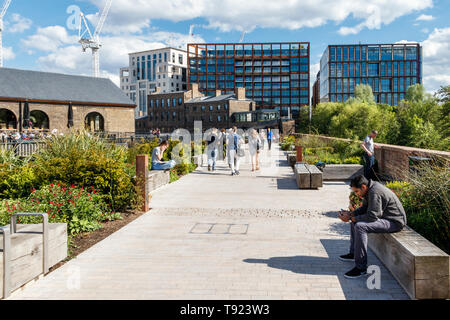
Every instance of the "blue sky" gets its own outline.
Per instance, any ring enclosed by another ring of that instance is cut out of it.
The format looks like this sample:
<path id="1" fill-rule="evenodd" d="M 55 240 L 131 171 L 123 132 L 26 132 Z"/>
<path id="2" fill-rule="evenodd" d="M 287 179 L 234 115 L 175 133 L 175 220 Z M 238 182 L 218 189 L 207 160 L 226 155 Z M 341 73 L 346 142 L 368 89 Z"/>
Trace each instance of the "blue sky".
<path id="1" fill-rule="evenodd" d="M 450 85 L 450 0 L 351 0 L 318 0 L 312 1 L 300 0 L 278 1 L 246 0 L 197 0 L 193 1 L 165 0 L 114 0 L 102 35 L 101 66 L 103 76 L 109 77 L 117 83 L 119 68 L 127 64 L 127 53 L 160 47 L 170 44 L 178 46 L 191 42 L 239 42 L 242 30 L 248 30 L 245 42 L 269 42 L 310 41 L 311 47 L 312 79 L 318 69 L 318 62 L 327 44 L 376 43 L 392 43 L 404 40 L 420 42 L 424 45 L 424 85 L 431 92 L 443 85 Z M 82 53 L 77 41 L 77 30 L 68 30 L 66 22 L 69 16 L 66 10 L 71 5 L 77 5 L 95 25 L 97 14 L 103 7 L 106 0 L 43 0 L 37 1 L 13 0 L 4 20 L 5 26 L 3 42 L 6 67 L 89 75 L 91 71 L 90 53 Z M 194 38 L 188 36 L 188 32 L 190 24 L 195 24 Z"/>

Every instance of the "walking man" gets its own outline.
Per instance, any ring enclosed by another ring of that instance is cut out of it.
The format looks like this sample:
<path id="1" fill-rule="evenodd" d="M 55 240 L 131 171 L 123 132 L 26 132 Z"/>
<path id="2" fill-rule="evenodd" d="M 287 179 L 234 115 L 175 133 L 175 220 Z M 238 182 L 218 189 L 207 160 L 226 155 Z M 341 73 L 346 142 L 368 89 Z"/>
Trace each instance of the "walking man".
<path id="1" fill-rule="evenodd" d="M 364 175 L 366 179 L 370 179 L 372 178 L 374 163 L 375 165 L 374 143 L 374 139 L 377 137 L 378 133 L 376 130 L 373 130 L 364 140 L 361 146 L 364 151 L 364 158 L 365 162 L 364 169 Z"/>
<path id="2" fill-rule="evenodd" d="M 272 128 L 268 128 L 267 131 L 267 138 L 269 150 L 271 150 L 272 141 L 273 139 L 273 133 L 271 129 Z"/>
<path id="3" fill-rule="evenodd" d="M 368 180 L 363 176 L 358 176 L 351 181 L 351 188 L 359 197 L 363 198 L 363 206 L 353 211 L 341 211 L 338 216 L 343 222 L 350 222 L 351 235 L 350 238 L 350 249 L 348 254 L 340 256 L 339 259 L 343 261 L 355 261 L 355 267 L 344 275 L 347 278 L 357 278 L 367 274 L 367 255 L 368 233 L 393 233 L 401 231 L 407 223 L 404 209 L 400 201 L 393 191 L 378 182 Z"/>

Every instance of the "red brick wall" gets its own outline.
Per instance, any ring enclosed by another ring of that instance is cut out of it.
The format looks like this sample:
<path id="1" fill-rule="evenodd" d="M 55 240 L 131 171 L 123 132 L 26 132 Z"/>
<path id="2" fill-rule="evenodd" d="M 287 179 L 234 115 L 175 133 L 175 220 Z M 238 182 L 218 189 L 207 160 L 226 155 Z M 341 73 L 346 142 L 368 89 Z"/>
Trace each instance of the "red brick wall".
<path id="1" fill-rule="evenodd" d="M 436 157 L 443 157 L 450 158 L 450 152 L 416 148 L 384 144 L 375 143 L 376 148 L 375 151 L 375 156 L 378 162 L 379 169 L 381 174 L 390 176 L 394 178 L 403 178 L 409 171 L 409 156 L 418 156 L 431 158 Z M 320 136 L 315 136 L 325 140 L 330 140 L 353 141 L 351 140 L 332 137 Z M 304 136 L 309 136 L 306 134 L 295 134 L 299 137 Z"/>

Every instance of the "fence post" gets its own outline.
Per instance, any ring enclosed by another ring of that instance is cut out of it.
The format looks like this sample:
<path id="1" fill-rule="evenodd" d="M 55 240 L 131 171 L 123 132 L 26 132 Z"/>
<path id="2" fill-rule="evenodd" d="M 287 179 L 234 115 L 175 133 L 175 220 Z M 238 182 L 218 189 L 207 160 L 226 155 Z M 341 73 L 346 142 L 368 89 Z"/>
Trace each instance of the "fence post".
<path id="1" fill-rule="evenodd" d="M 149 163 L 149 159 L 148 155 L 136 155 L 136 175 L 138 188 L 140 195 L 144 200 L 140 209 L 145 212 L 149 211 L 149 204 L 150 202 L 148 185 L 147 181 L 148 181 L 149 170 L 148 169 Z"/>

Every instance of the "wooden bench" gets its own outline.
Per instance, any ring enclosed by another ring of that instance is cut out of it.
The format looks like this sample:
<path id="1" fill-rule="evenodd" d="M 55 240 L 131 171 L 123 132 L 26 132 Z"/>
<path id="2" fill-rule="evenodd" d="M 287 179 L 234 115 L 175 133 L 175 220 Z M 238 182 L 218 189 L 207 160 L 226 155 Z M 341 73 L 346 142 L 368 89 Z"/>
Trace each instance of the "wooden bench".
<path id="1" fill-rule="evenodd" d="M 412 299 L 446 299 L 450 298 L 449 290 L 450 286 L 449 273 L 449 256 L 444 252 L 419 234 L 407 226 L 405 229 L 398 233 L 387 234 L 369 234 L 369 247 L 388 269 Z"/>
<path id="2" fill-rule="evenodd" d="M 48 240 L 46 257 L 47 259 L 45 266 L 43 253 L 44 251 L 42 230 L 44 225 L 40 224 L 17 225 L 17 232 L 9 235 L 5 250 L 3 243 L 5 234 L 1 232 L 0 237 L 0 298 L 7 298 L 10 293 L 20 288 L 37 277 L 48 272 L 45 268 L 52 267 L 67 257 L 68 250 L 67 243 L 67 224 L 63 223 L 48 223 Z M 9 225 L 5 227 L 10 231 Z"/>
<path id="3" fill-rule="evenodd" d="M 296 164 L 294 168 L 295 168 L 295 175 L 297 183 L 299 189 L 317 189 L 323 187 L 322 173 L 316 166 L 305 164 Z"/>
<path id="4" fill-rule="evenodd" d="M 364 174 L 364 168 L 362 165 L 354 164 L 326 164 L 323 170 L 323 181 L 345 181 L 350 180 L 357 176 Z"/>

